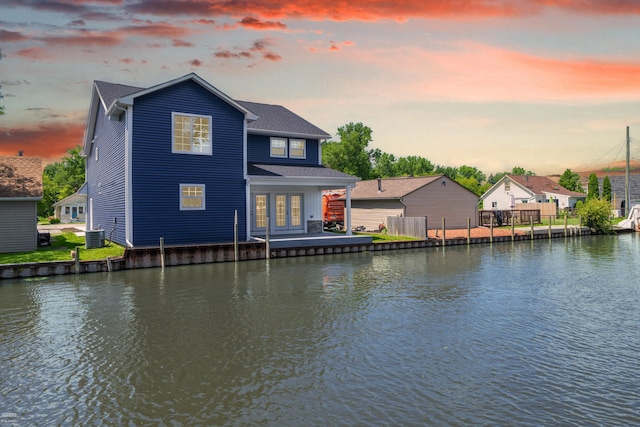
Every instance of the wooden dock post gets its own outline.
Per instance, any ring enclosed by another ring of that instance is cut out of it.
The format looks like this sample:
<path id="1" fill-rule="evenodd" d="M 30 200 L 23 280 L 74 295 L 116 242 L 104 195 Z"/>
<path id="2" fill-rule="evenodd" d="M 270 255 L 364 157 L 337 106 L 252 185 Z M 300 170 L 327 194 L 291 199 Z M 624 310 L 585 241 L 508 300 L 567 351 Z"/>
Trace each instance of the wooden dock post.
<path id="1" fill-rule="evenodd" d="M 236 209 L 234 212 L 234 262 L 238 262 L 238 212 Z"/>
<path id="2" fill-rule="evenodd" d="M 467 220 L 467 245 L 470 245 L 471 243 L 471 218 L 468 217 Z"/>
<path id="3" fill-rule="evenodd" d="M 266 251 L 265 255 L 265 259 L 270 259 L 270 252 L 269 233 L 269 218 L 267 215 L 266 220 L 267 227 L 266 225 L 265 245 L 265 251 Z"/>
<path id="4" fill-rule="evenodd" d="M 442 218 L 442 230 L 443 234 L 442 239 L 442 245 L 445 246 L 446 242 L 446 222 L 445 218 Z"/>
<path id="5" fill-rule="evenodd" d="M 160 250 L 161 266 L 164 270 L 165 264 L 165 257 L 164 242 L 164 238 L 162 237 L 160 237 Z"/>
<path id="6" fill-rule="evenodd" d="M 530 220 L 530 224 L 531 240 L 535 239 L 534 238 L 534 226 L 533 217 L 531 217 Z"/>

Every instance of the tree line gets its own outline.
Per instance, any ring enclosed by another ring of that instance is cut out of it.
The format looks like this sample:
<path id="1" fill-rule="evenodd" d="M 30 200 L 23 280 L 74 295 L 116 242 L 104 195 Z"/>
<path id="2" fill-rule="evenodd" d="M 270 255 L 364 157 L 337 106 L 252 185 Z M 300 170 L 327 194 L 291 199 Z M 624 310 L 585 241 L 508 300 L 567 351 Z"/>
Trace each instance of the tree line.
<path id="1" fill-rule="evenodd" d="M 506 174 L 534 176 L 535 173 L 518 166 L 513 167 L 511 171 L 507 171 L 488 176 L 476 167 L 465 165 L 454 167 L 434 164 L 424 157 L 416 156 L 397 157 L 379 149 L 369 149 L 369 144 L 372 140 L 372 130 L 360 122 L 356 123 L 351 122 L 338 128 L 339 141 L 330 140 L 323 144 L 322 159 L 324 165 L 331 168 L 366 180 L 370 179 L 409 176 L 417 177 L 438 174 L 442 174 L 455 181 L 476 194 L 481 195 Z"/>

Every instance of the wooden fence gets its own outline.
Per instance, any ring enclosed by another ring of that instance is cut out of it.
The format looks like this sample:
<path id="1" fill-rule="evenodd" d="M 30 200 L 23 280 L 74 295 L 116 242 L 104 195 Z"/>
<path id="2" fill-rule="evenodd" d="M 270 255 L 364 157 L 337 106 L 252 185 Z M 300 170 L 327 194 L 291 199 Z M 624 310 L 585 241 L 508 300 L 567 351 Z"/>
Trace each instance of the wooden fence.
<path id="1" fill-rule="evenodd" d="M 389 216 L 387 219 L 387 234 L 394 236 L 409 236 L 421 239 L 427 239 L 427 217 L 405 217 Z"/>

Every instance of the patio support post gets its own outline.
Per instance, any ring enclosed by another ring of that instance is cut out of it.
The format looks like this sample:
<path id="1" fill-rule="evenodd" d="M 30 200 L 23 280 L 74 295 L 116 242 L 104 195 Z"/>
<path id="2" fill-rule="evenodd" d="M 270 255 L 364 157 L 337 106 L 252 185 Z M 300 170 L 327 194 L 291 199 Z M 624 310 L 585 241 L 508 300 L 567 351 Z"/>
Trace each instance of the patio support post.
<path id="1" fill-rule="evenodd" d="M 352 235 L 351 224 L 351 188 L 350 186 L 346 186 L 346 206 L 345 204 L 346 212 L 346 235 Z"/>

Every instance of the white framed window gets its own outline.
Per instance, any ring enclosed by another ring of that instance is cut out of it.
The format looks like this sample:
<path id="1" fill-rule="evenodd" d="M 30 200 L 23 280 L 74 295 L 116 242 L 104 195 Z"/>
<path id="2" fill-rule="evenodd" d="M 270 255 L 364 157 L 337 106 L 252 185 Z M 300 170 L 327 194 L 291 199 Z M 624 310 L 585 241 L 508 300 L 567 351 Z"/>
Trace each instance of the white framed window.
<path id="1" fill-rule="evenodd" d="M 511 184 L 509 179 L 505 179 L 504 183 L 505 187 L 505 191 L 510 191 L 510 184 Z"/>
<path id="2" fill-rule="evenodd" d="M 492 208 L 497 208 L 497 201 L 493 201 L 492 204 Z"/>
<path id="3" fill-rule="evenodd" d="M 287 138 L 272 137 L 271 142 L 270 153 L 271 157 L 275 157 L 286 158 L 288 154 L 287 151 Z"/>
<path id="4" fill-rule="evenodd" d="M 289 139 L 289 156 L 292 158 L 302 158 L 302 159 L 306 158 L 306 140 L 302 139 Z"/>
<path id="5" fill-rule="evenodd" d="M 205 201 L 205 184 L 180 184 L 180 210 L 205 210 L 206 206 Z"/>
<path id="6" fill-rule="evenodd" d="M 79 206 L 78 209 L 78 213 L 82 215 L 83 213 L 84 215 L 84 206 Z"/>
<path id="7" fill-rule="evenodd" d="M 212 155 L 212 150 L 211 125 L 212 121 L 211 116 L 187 114 L 172 112 L 172 153 L 182 153 L 204 155 Z"/>

